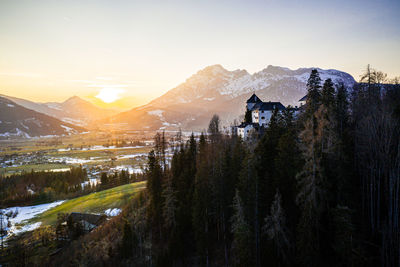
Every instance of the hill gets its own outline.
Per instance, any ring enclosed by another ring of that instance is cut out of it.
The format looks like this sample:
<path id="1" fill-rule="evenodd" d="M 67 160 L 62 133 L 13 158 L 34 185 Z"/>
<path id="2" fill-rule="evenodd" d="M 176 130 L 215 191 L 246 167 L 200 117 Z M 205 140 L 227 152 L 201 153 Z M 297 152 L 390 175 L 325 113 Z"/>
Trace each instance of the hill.
<path id="1" fill-rule="evenodd" d="M 57 102 L 38 103 L 24 99 L 13 97 L 12 96 L 0 95 L 26 108 L 51 116 L 63 121 L 82 126 L 86 126 L 92 122 L 98 120 L 106 118 L 113 115 L 117 113 L 115 110 L 105 109 L 96 106 L 88 101 L 84 100 L 78 96 L 74 96 L 61 103 Z"/>
<path id="2" fill-rule="evenodd" d="M 21 138 L 27 138 L 39 136 L 58 135 L 66 135 L 87 131 L 83 128 L 69 123 L 64 122 L 52 117 L 21 106 L 10 100 L 0 96 L 0 139 Z"/>
<path id="3" fill-rule="evenodd" d="M 146 187 L 146 182 L 137 182 L 116 187 L 73 199 L 68 200 L 59 205 L 44 212 L 36 217 L 34 217 L 30 223 L 41 222 L 45 225 L 53 224 L 56 222 L 58 213 L 69 213 L 73 212 L 90 213 L 104 213 L 108 209 L 122 208 L 128 201 L 131 198 Z"/>

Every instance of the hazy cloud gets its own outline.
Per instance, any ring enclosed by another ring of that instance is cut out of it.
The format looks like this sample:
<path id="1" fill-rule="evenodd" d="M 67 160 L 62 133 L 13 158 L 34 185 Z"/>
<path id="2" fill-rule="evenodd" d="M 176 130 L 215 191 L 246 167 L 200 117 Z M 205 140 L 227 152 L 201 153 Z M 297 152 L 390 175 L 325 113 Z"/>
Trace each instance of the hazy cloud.
<path id="1" fill-rule="evenodd" d="M 36 78 L 43 77 L 43 75 L 42 74 L 32 73 L 22 73 L 6 72 L 0 72 L 0 76 L 10 76 L 19 77 Z"/>
<path id="2" fill-rule="evenodd" d="M 128 85 L 124 84 L 89 84 L 91 85 L 87 85 L 87 87 L 104 88 L 117 88 L 128 87 Z"/>
<path id="3" fill-rule="evenodd" d="M 96 79 L 101 80 L 110 81 L 108 80 L 113 80 L 113 78 L 109 77 L 96 77 Z"/>

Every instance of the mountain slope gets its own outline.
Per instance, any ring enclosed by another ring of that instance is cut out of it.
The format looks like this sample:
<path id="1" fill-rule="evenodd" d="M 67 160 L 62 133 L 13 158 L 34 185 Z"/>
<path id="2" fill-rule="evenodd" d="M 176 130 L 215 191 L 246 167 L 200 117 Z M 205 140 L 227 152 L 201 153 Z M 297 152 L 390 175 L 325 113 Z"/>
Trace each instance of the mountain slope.
<path id="1" fill-rule="evenodd" d="M 79 96 L 74 96 L 61 103 L 55 102 L 42 103 L 38 103 L 31 101 L 19 98 L 4 95 L 0 95 L 26 108 L 54 117 L 63 121 L 83 126 L 90 124 L 91 122 L 111 116 L 117 113 L 117 112 L 113 110 L 105 109 L 100 108 L 89 102 L 78 97 Z"/>
<path id="2" fill-rule="evenodd" d="M 286 105 L 298 106 L 298 100 L 306 94 L 306 83 L 313 68 L 301 68 L 296 70 L 280 67 L 270 66 L 252 75 L 245 70 L 228 71 L 220 65 L 213 65 L 199 71 L 184 82 L 148 104 L 117 115 L 105 121 L 107 122 L 123 124 L 136 129 L 167 129 L 180 127 L 184 129 L 204 129 L 213 113 L 219 114 L 226 126 L 244 114 L 245 100 L 254 92 L 264 101 L 279 101 Z M 348 88 L 352 87 L 355 81 L 351 75 L 337 70 L 326 70 L 318 69 L 322 80 L 330 78 L 336 83 L 343 83 Z"/>
<path id="3" fill-rule="evenodd" d="M 21 137 L 26 138 L 37 136 L 56 135 L 64 135 L 82 132 L 86 130 L 85 129 L 59 120 L 50 116 L 28 109 L 11 101 L 3 97 L 0 97 L 0 139 Z"/>

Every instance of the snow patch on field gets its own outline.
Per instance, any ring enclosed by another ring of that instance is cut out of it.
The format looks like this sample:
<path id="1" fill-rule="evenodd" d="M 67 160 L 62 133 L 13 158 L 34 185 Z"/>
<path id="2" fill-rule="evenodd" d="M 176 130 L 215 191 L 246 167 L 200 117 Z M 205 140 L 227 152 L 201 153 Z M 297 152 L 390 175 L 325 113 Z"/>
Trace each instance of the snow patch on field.
<path id="1" fill-rule="evenodd" d="M 110 216 L 116 216 L 120 214 L 122 210 L 118 208 L 110 209 L 112 208 L 105 210 L 104 213 L 105 215 Z"/>
<path id="2" fill-rule="evenodd" d="M 13 234 L 17 234 L 28 231 L 31 231 L 37 228 L 41 225 L 41 222 L 37 222 L 37 223 L 20 226 L 18 226 L 27 222 L 27 221 L 44 212 L 63 203 L 64 200 L 54 202 L 32 206 L 18 207 L 11 207 L 4 209 L 0 210 L 4 214 L 16 214 L 16 217 L 12 216 L 9 220 L 11 226 L 8 230 L 7 237 Z"/>
<path id="3" fill-rule="evenodd" d="M 81 184 L 82 189 L 86 188 L 85 187 L 90 185 L 91 186 L 96 186 L 99 182 L 100 181 L 95 178 L 90 178 L 89 180 L 82 183 Z"/>
<path id="4" fill-rule="evenodd" d="M 68 157 L 53 157 L 49 159 L 49 162 L 53 162 L 55 163 L 59 162 L 67 164 L 84 164 L 95 161 L 97 160 L 84 159 Z"/>
<path id="5" fill-rule="evenodd" d="M 114 150 L 132 149 L 141 148 L 145 146 L 131 146 L 121 147 L 111 146 L 107 147 L 99 145 L 98 145 L 87 148 L 79 149 L 72 149 L 75 151 L 85 151 L 102 150 L 111 150 L 116 149 Z M 64 152 L 73 150 L 70 148 L 62 148 L 57 150 L 60 152 Z"/>
<path id="6" fill-rule="evenodd" d="M 35 223 L 26 225 L 21 227 L 14 230 L 13 234 L 17 234 L 16 235 L 24 232 L 31 231 L 32 231 L 40 227 L 41 223 L 42 222 L 37 222 Z"/>
<path id="7" fill-rule="evenodd" d="M 143 173 L 143 169 L 139 167 L 133 167 L 125 165 L 120 165 L 110 169 L 111 170 L 121 171 L 123 170 L 128 171 L 129 174 L 133 174 L 134 173 L 139 174 Z"/>
<path id="8" fill-rule="evenodd" d="M 138 153 L 136 154 L 132 154 L 117 156 L 118 159 L 132 159 L 138 157 L 147 156 L 147 154 L 143 153 Z"/>

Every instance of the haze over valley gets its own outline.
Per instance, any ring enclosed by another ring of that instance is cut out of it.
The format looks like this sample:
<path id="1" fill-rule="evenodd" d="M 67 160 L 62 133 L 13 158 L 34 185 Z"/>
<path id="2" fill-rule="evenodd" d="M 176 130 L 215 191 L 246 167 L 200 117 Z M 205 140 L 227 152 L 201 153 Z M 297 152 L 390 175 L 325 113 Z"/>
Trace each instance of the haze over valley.
<path id="1" fill-rule="evenodd" d="M 303 68 L 295 70 L 270 65 L 258 72 L 250 74 L 245 70 L 228 71 L 220 65 L 211 65 L 190 76 L 186 81 L 145 105 L 120 113 L 115 110 L 101 108 L 77 96 L 72 97 L 61 103 L 55 102 L 39 103 L 10 96 L 2 96 L 21 106 L 58 119 L 64 122 L 91 129 L 158 130 L 188 130 L 200 131 L 206 129 L 209 118 L 214 114 L 219 114 L 224 125 L 229 126 L 234 120 L 241 121 L 245 108 L 243 104 L 250 95 L 255 92 L 265 101 L 281 101 L 284 105 L 299 106 L 299 101 L 306 93 L 306 84 L 311 68 Z M 50 135 L 55 133 L 51 126 L 43 125 L 41 134 L 30 131 L 29 127 L 0 128 L 3 137 L 17 136 L 24 137 Z M 326 70 L 318 69 L 323 80 L 330 78 L 337 85 L 344 83 L 346 88 L 351 88 L 355 82 L 354 78 L 349 74 L 338 70 Z M 23 119 L 15 116 L 14 121 Z M 4 124 L 11 122 L 4 119 Z M 63 135 L 69 132 L 58 132 Z"/>
<path id="2" fill-rule="evenodd" d="M 289 267 L 400 266 L 400 0 L 338 0 L 334 1 L 260 0 L 187 0 L 155 1 L 121 0 L 72 1 L 64 0 L 0 0 L 0 267 L 28 266 L 215 267 Z"/>

